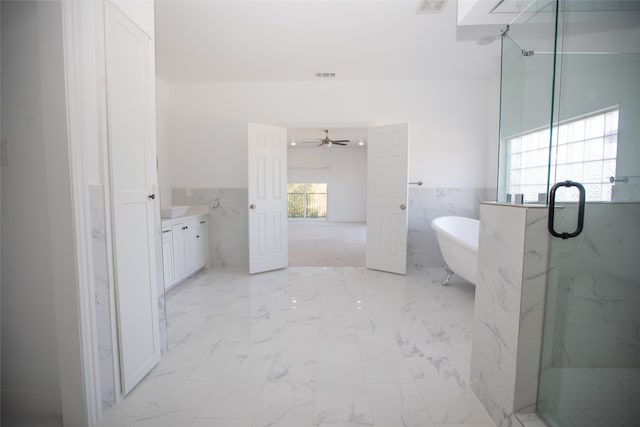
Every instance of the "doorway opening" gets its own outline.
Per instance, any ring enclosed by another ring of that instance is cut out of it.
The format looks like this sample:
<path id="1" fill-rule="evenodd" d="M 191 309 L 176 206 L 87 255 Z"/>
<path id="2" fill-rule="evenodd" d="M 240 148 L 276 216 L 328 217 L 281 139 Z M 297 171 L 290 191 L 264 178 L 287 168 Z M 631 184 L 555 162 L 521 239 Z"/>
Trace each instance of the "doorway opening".
<path id="1" fill-rule="evenodd" d="M 367 128 L 288 128 L 287 172 L 288 242 L 289 266 L 364 267 L 366 262 L 367 149 Z"/>

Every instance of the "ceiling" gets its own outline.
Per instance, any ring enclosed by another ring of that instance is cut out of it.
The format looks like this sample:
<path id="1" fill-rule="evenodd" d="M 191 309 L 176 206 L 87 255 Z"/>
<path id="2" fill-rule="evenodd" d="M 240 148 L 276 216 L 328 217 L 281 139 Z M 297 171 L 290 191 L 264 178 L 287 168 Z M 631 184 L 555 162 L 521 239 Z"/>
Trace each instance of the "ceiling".
<path id="1" fill-rule="evenodd" d="M 499 43 L 477 44 L 478 39 L 497 35 L 494 26 L 473 29 L 457 27 L 457 0 L 447 0 L 441 13 L 431 14 L 416 14 L 420 1 L 315 0 L 263 1 L 184 1 L 156 0 L 156 44 L 157 74 L 165 80 L 174 83 L 184 82 L 285 81 L 317 80 L 316 72 L 336 72 L 335 80 L 366 80 L 483 79 L 499 73 Z"/>
<path id="2" fill-rule="evenodd" d="M 320 140 L 325 137 L 324 128 L 288 128 L 287 133 L 287 138 L 290 149 L 298 149 L 319 148 Z M 346 146 L 341 146 L 338 148 L 349 148 L 366 149 L 367 135 L 367 128 L 350 128 L 328 127 L 330 140 L 349 140 Z M 303 143 L 303 141 L 317 141 L 317 144 L 311 143 Z M 357 142 L 364 141 L 365 146 L 359 146 Z M 297 143 L 293 148 L 290 144 L 294 141 Z M 328 148 L 327 145 L 321 148 Z"/>

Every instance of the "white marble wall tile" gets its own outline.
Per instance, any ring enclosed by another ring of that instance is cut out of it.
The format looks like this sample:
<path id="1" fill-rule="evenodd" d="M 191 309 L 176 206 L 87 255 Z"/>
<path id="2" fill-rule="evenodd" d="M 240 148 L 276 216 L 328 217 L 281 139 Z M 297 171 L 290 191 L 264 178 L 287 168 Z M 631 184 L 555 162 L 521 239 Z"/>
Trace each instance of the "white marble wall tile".
<path id="1" fill-rule="evenodd" d="M 528 208 L 526 212 L 526 222 L 520 312 L 516 373 L 514 396 L 514 411 L 519 413 L 534 412 L 536 407 L 541 352 L 546 291 L 550 265 L 549 262 L 550 240 L 547 228 L 547 208 Z"/>
<path id="2" fill-rule="evenodd" d="M 553 240 L 552 247 L 560 261 L 550 292 L 555 292 L 556 297 L 547 316 L 554 319 L 546 323 L 554 326 L 551 354 L 545 358 L 545 363 L 557 366 L 586 367 L 640 367 L 640 339 L 635 331 L 640 324 L 637 316 L 629 316 L 640 304 L 640 266 L 637 261 L 637 255 L 640 251 L 640 203 L 605 204 L 594 203 L 587 205 L 585 212 L 585 230 L 579 237 L 566 241 Z M 566 208 L 568 220 L 572 220 L 576 214 L 573 206 Z"/>
<path id="3" fill-rule="evenodd" d="M 519 340 L 540 342 L 542 338 L 542 330 L 546 290 L 549 267 L 550 238 L 547 229 L 547 209 L 542 209 L 531 208 L 526 210 L 526 222 L 522 279 L 519 333 Z"/>
<path id="4" fill-rule="evenodd" d="M 174 205 L 201 205 L 209 207 L 209 244 L 210 266 L 216 268 L 227 268 L 244 270 L 248 269 L 248 258 L 249 254 L 248 243 L 248 192 L 247 188 L 231 189 L 208 188 L 202 189 L 191 189 L 191 195 L 187 197 L 187 190 L 183 188 L 173 188 L 172 197 Z"/>
<path id="5" fill-rule="evenodd" d="M 419 271 L 425 268 L 443 266 L 443 260 L 437 242 L 435 234 L 430 225 L 431 220 L 439 216 L 448 215 L 457 215 L 478 218 L 480 202 L 494 200 L 497 191 L 492 188 L 432 188 L 411 186 L 409 193 L 409 213 L 407 263 L 409 270 Z M 210 222 L 209 227 L 210 262 L 212 267 L 239 269 L 244 270 L 248 268 L 248 232 L 247 189 L 221 189 L 217 188 L 191 189 L 189 197 L 185 188 L 174 188 L 172 193 L 173 203 L 177 205 L 204 205 L 209 207 Z"/>
<path id="6" fill-rule="evenodd" d="M 474 318 L 471 377 L 471 387 L 498 426 L 510 426 L 514 405 L 517 349 L 520 318 L 521 290 L 524 265 L 526 218 L 527 208 L 483 203 L 480 215 L 481 220 L 478 264 L 479 282 L 476 288 L 476 300 Z"/>
<path id="7" fill-rule="evenodd" d="M 433 219 L 440 216 L 452 215 L 478 218 L 480 202 L 496 200 L 496 188 L 434 188 L 410 186 L 409 193 L 409 218 L 407 264 L 409 270 L 417 271 L 431 267 L 442 267 L 444 262 L 438 245 L 436 236 L 430 224 Z"/>
<path id="8" fill-rule="evenodd" d="M 107 255 L 105 222 L 104 189 L 102 185 L 90 185 L 89 189 L 93 264 L 93 276 L 95 287 L 96 319 L 98 343 L 98 351 L 100 375 L 101 398 L 103 411 L 110 408 L 116 401 L 115 390 L 114 353 L 112 342 L 111 325 L 112 327 L 110 293 L 107 266 Z"/>
<path id="9" fill-rule="evenodd" d="M 514 394 L 513 411 L 516 413 L 528 413 L 535 412 L 536 407 L 540 369 L 541 341 L 518 341 L 518 349 Z"/>

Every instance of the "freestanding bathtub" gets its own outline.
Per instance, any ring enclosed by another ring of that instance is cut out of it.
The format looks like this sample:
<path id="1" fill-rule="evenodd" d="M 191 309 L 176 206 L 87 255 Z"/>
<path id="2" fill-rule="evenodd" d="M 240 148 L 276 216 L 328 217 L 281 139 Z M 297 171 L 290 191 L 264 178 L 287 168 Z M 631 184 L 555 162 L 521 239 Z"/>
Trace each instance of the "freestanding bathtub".
<path id="1" fill-rule="evenodd" d="M 445 267 L 447 274 L 442 284 L 447 285 L 452 274 L 454 273 L 474 284 L 477 284 L 477 264 L 479 232 L 479 221 L 475 219 L 455 216 L 442 216 L 434 219 L 431 223 L 432 228 L 435 230 L 442 255 L 446 263 Z"/>

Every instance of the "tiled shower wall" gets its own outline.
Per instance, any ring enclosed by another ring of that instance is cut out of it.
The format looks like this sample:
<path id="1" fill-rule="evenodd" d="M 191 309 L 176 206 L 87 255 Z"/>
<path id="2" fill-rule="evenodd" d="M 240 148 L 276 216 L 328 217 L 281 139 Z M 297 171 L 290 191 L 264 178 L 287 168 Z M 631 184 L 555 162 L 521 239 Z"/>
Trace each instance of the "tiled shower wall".
<path id="1" fill-rule="evenodd" d="M 440 253 L 435 234 L 430 225 L 431 220 L 439 216 L 454 215 L 478 218 L 480 202 L 495 200 L 496 188 L 434 188 L 411 186 L 409 192 L 408 269 L 413 272 L 425 268 L 442 266 L 444 262 Z M 248 270 L 248 192 L 246 188 L 230 189 L 194 189 L 174 188 L 172 193 L 173 205 L 204 205 L 209 207 L 210 223 L 209 235 L 210 253 L 210 265 L 215 268 L 227 268 Z"/>
<path id="2" fill-rule="evenodd" d="M 553 340 L 552 352 L 544 357 L 553 366 L 578 368 L 595 367 L 640 368 L 640 269 L 637 264 L 640 251 L 640 203 L 589 203 L 585 210 L 585 230 L 577 238 L 564 241 L 554 239 L 553 248 L 561 262 L 552 282 L 552 303 L 555 328 L 552 335 L 546 338 Z M 571 219 L 575 218 L 575 212 L 570 212 Z"/>

